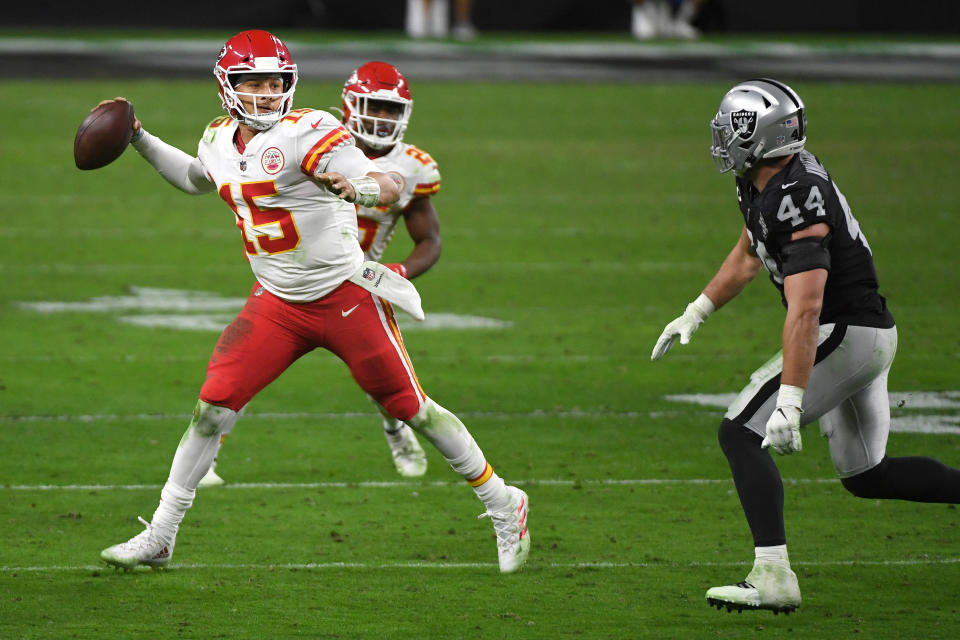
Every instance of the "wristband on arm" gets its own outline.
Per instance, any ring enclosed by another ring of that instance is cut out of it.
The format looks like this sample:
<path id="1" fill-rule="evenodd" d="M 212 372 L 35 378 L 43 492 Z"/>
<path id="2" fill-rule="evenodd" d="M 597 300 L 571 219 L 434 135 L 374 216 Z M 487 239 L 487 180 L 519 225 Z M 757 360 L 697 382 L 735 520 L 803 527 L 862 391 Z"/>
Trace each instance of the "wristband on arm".
<path id="1" fill-rule="evenodd" d="M 700 321 L 703 321 L 717 309 L 709 297 L 702 293 L 698 297 L 686 307 L 686 311 L 694 314 L 699 317 Z"/>
<path id="2" fill-rule="evenodd" d="M 380 187 L 379 183 L 375 178 L 368 176 L 353 178 L 349 178 L 348 182 L 353 186 L 355 194 L 354 203 L 360 206 L 369 207 L 375 206 L 379 203 L 380 197 Z"/>
<path id="3" fill-rule="evenodd" d="M 805 390 L 804 388 L 785 384 L 781 384 L 777 399 L 777 407 L 794 407 L 802 413 L 802 402 Z"/>

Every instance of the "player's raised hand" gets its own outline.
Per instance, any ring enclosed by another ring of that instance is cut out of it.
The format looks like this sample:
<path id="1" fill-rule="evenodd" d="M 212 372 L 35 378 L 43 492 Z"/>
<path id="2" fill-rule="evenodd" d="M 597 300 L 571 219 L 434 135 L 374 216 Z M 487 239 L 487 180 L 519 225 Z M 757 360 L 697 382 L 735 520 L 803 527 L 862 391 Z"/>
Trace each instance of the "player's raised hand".
<path id="1" fill-rule="evenodd" d="M 356 194 L 353 184 L 342 174 L 335 172 L 328 172 L 315 175 L 315 179 L 330 191 L 341 199 L 350 202 L 354 201 Z"/>
<path id="2" fill-rule="evenodd" d="M 687 306 L 683 314 L 668 324 L 663 331 L 658 340 L 651 355 L 651 360 L 658 360 L 669 351 L 679 336 L 681 344 L 688 344 L 692 336 L 703 322 L 714 310 L 714 305 L 707 296 L 702 294 L 698 298 Z"/>

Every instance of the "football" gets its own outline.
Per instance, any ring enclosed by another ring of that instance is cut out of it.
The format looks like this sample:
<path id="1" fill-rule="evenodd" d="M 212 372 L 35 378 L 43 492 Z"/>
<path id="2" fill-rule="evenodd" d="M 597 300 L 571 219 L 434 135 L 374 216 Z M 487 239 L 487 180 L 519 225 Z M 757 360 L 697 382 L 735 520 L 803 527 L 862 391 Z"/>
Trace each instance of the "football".
<path id="1" fill-rule="evenodd" d="M 133 133 L 132 126 L 135 118 L 133 105 L 126 101 L 112 101 L 96 108 L 83 120 L 76 133 L 74 145 L 74 156 L 76 165 L 79 169 L 87 170 L 100 168 L 114 161 L 123 153 L 130 141 Z"/>

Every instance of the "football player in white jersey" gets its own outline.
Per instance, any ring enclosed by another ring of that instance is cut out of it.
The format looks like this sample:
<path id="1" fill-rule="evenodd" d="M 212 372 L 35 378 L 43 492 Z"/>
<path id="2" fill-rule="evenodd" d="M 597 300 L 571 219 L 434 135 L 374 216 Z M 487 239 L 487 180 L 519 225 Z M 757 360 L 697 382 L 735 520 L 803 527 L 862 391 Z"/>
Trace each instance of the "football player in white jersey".
<path id="1" fill-rule="evenodd" d="M 955 504 L 960 502 L 960 471 L 929 457 L 888 457 L 885 451 L 891 423 L 887 381 L 897 346 L 897 328 L 879 288 L 871 249 L 846 199 L 817 157 L 806 150 L 805 104 L 789 86 L 770 78 L 741 82 L 726 93 L 711 124 L 713 144 L 710 150 L 721 173 L 733 170 L 736 176 L 736 193 L 743 220 L 740 238 L 700 296 L 687 306 L 685 313 L 665 327 L 651 355 L 654 361 L 666 354 L 678 338 L 685 345 L 702 322 L 716 309 L 731 301 L 765 267 L 786 308 L 780 353 L 755 372 L 729 408 L 719 428 L 718 440 L 727 459 L 753 539 L 756 559 L 748 576 L 741 583 L 710 588 L 705 595 L 709 604 L 726 610 L 763 609 L 789 613 L 802 603 L 796 574 L 789 568 L 784 521 L 784 486 L 769 449 L 783 455 L 801 451 L 801 427 L 819 419 L 822 433 L 828 440 L 833 466 L 845 489 L 857 497 Z"/>
<path id="2" fill-rule="evenodd" d="M 413 102 L 408 82 L 394 65 L 372 60 L 349 74 L 342 91 L 343 123 L 355 139 L 356 144 L 380 171 L 395 177 L 401 189 L 398 200 L 388 205 L 356 206 L 360 247 L 366 260 L 380 261 L 402 218 L 414 245 L 410 253 L 402 262 L 384 265 L 406 278 L 412 279 L 427 271 L 441 256 L 441 239 L 438 217 L 431 198 L 441 187 L 441 178 L 437 164 L 429 154 L 403 140 L 410 119 Z M 427 466 L 426 456 L 412 429 L 404 423 L 384 412 L 383 428 L 397 472 L 404 477 L 419 477 L 425 474 Z M 216 472 L 217 458 L 201 482 L 199 487 L 223 485 L 224 481 Z"/>
<path id="3" fill-rule="evenodd" d="M 428 153 L 403 140 L 411 116 L 413 101 L 408 81 L 394 65 L 373 60 L 361 66 L 348 77 L 342 91 L 343 123 L 356 139 L 357 145 L 383 173 L 399 177 L 401 192 L 398 201 L 386 206 L 357 206 L 359 242 L 367 260 L 380 261 L 401 218 L 414 245 L 410 253 L 402 262 L 384 265 L 410 280 L 424 273 L 438 261 L 441 251 L 441 240 L 438 217 L 431 198 L 440 190 L 441 178 L 437 164 Z M 426 457 L 412 430 L 402 422 L 388 415 L 383 416 L 383 428 L 398 474 L 409 477 L 418 477 L 425 474 L 427 465 Z"/>
<path id="4" fill-rule="evenodd" d="M 285 44 L 267 31 L 244 31 L 227 41 L 214 68 L 226 116 L 216 119 L 205 129 L 195 158 L 147 133 L 135 118 L 133 147 L 171 184 L 189 194 L 217 192 L 232 213 L 256 281 L 242 311 L 222 333 L 214 349 L 194 415 L 176 451 L 157 509 L 141 534 L 101 551 L 101 558 L 116 567 L 163 566 L 170 561 L 180 523 L 193 502 L 198 484 L 209 468 L 223 436 L 230 432 L 247 402 L 301 356 L 321 346 L 343 359 L 360 386 L 391 416 L 406 423 L 430 441 L 477 493 L 494 525 L 501 572 L 520 570 L 529 553 L 530 537 L 526 525 L 528 498 L 522 490 L 505 484 L 488 463 L 471 435 L 458 418 L 428 397 L 420 385 L 393 315 L 393 305 L 423 319 L 414 285 L 380 264 L 365 260 L 358 241 L 356 206 L 389 206 L 401 196 L 397 177 L 380 171 L 356 146 L 354 136 L 329 112 L 292 108 L 298 71 Z"/>

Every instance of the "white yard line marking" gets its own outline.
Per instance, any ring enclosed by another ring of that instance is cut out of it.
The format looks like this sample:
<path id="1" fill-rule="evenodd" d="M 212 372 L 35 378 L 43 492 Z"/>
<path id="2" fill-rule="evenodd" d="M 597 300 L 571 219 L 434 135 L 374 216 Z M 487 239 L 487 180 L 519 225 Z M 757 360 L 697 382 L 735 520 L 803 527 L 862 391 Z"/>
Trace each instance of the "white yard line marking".
<path id="1" fill-rule="evenodd" d="M 16 303 L 18 307 L 44 314 L 77 312 L 113 314 L 117 321 L 147 328 L 170 328 L 179 330 L 220 332 L 230 323 L 247 299 L 243 297 L 226 297 L 215 292 L 131 286 L 127 295 L 98 296 L 81 301 L 25 301 Z M 487 329 L 507 329 L 513 326 L 512 321 L 461 314 L 432 312 L 423 323 L 401 321 L 401 327 L 407 330 Z M 139 312 L 135 315 L 115 315 L 122 312 Z"/>
<path id="2" fill-rule="evenodd" d="M 915 409 L 960 409 L 960 390 L 947 390 L 945 391 L 888 391 L 890 408 Z M 737 393 L 723 393 L 713 394 L 699 393 L 697 394 L 671 394 L 664 396 L 666 400 L 709 407 L 724 408 L 728 407 L 737 397 Z"/>
<path id="3" fill-rule="evenodd" d="M 410 562 L 357 563 L 349 562 L 328 562 L 324 563 L 283 563 L 279 564 L 261 563 L 173 563 L 168 567 L 172 570 L 187 570 L 191 569 L 208 570 L 325 570 L 348 569 L 371 570 L 412 569 L 444 570 L 457 569 L 491 569 L 496 567 L 496 563 L 448 563 Z M 532 561 L 528 566 L 536 568 L 561 569 L 676 569 L 712 567 L 735 567 L 750 566 L 748 562 L 625 562 L 621 563 L 603 562 L 539 563 Z M 823 567 L 852 567 L 861 566 L 884 567 L 951 565 L 960 563 L 960 558 L 921 558 L 894 560 L 857 560 L 791 561 L 792 566 Z M 74 566 L 51 565 L 47 566 L 0 566 L 0 573 L 50 573 L 84 571 L 105 571 L 111 568 L 104 565 L 80 565 Z M 145 571 L 146 567 L 137 570 Z"/>
<path id="4" fill-rule="evenodd" d="M 533 418 L 665 418 L 698 415 L 715 415 L 715 411 L 678 410 L 662 411 L 559 410 L 555 411 L 534 410 L 513 412 L 458 411 L 457 415 L 463 418 L 486 418 L 498 420 Z M 88 423 L 95 422 L 144 420 L 149 421 L 177 421 L 190 420 L 192 414 L 184 413 L 175 414 L 86 414 L 64 415 L 18 415 L 0 416 L 0 423 L 35 422 L 75 422 Z M 263 413 L 245 413 L 242 420 L 280 420 L 299 419 L 322 420 L 361 419 L 379 418 L 380 414 L 372 412 L 263 412 Z"/>
<path id="5" fill-rule="evenodd" d="M 706 408 L 699 410 L 635 411 L 585 410 L 550 411 L 538 410 L 523 412 L 498 412 L 462 411 L 457 414 L 465 419 L 513 420 L 554 418 L 591 419 L 615 418 L 620 419 L 659 419 L 701 417 L 706 420 L 717 418 L 717 411 Z M 48 422 L 85 423 L 128 421 L 170 421 L 185 422 L 190 420 L 191 414 L 86 414 L 64 415 L 14 415 L 0 416 L 0 424 Z M 960 416 L 952 415 L 923 414 L 919 415 L 894 415 L 891 419 L 891 432 L 936 435 L 960 435 Z M 380 414 L 368 412 L 264 412 L 246 414 L 243 420 L 268 420 L 272 421 L 293 420 L 329 420 L 376 419 Z M 950 397 L 947 403 L 956 403 L 955 399 Z M 891 394 L 891 405 L 897 397 Z M 957 392 L 941 392 L 945 394 L 954 394 Z M 710 406 L 698 402 L 699 406 Z M 954 404 L 945 404 L 951 408 Z"/>
<path id="6" fill-rule="evenodd" d="M 463 481 L 452 480 L 448 481 L 337 481 L 294 483 L 275 483 L 267 482 L 245 483 L 230 483 L 212 490 L 251 489 L 315 489 L 338 488 L 397 488 L 414 489 L 428 487 L 462 487 Z M 701 485 L 729 484 L 733 481 L 728 478 L 719 479 L 677 478 L 666 479 L 654 478 L 639 478 L 637 479 L 589 479 L 581 480 L 559 479 L 533 479 L 512 481 L 512 484 L 523 486 L 586 486 Z M 160 490 L 163 484 L 80 484 L 60 485 L 41 484 L 37 485 L 1 485 L 0 490 L 33 491 L 106 491 L 129 490 Z M 784 478 L 784 483 L 789 485 L 808 484 L 833 484 L 839 481 L 834 478 Z"/>

